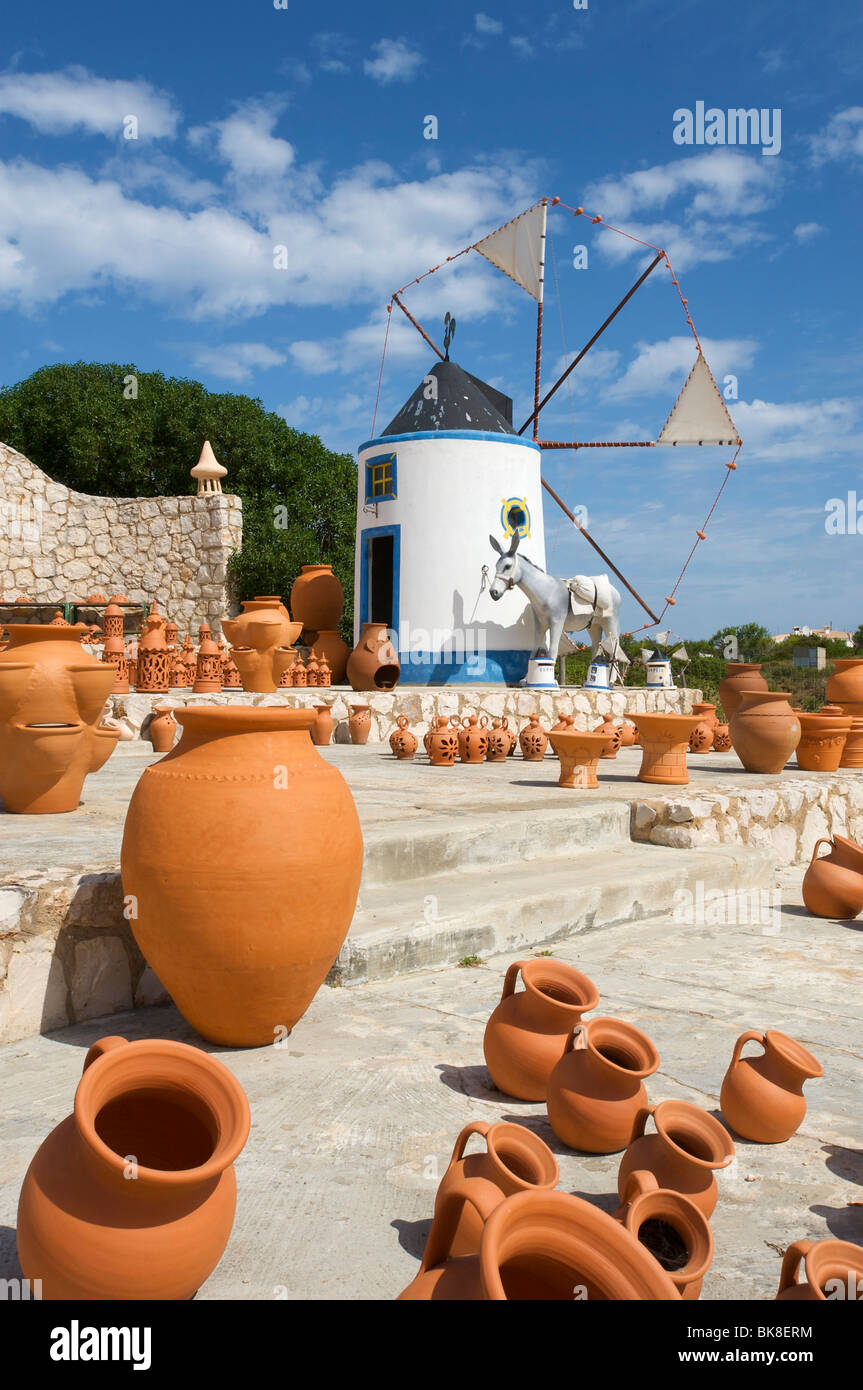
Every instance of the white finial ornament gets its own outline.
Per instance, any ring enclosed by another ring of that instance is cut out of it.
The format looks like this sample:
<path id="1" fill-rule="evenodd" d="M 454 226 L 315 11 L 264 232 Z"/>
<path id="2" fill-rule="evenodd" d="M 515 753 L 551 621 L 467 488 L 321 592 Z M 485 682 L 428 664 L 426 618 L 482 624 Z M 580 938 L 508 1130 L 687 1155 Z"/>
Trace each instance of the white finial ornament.
<path id="1" fill-rule="evenodd" d="M 205 440 L 198 463 L 191 469 L 191 476 L 198 480 L 197 493 L 198 497 L 222 492 L 220 479 L 227 475 L 227 469 L 218 463 L 209 441 Z"/>

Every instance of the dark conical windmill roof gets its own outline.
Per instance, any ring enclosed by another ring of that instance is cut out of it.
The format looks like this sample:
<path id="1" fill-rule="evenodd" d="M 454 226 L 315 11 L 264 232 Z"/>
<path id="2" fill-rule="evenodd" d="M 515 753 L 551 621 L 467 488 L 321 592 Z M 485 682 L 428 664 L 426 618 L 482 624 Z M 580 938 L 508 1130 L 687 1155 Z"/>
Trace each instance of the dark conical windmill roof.
<path id="1" fill-rule="evenodd" d="M 456 364 L 448 361 L 441 361 L 431 368 L 409 399 L 383 432 L 383 436 L 434 431 L 480 431 L 513 435 L 512 420 L 512 400 L 466 372 Z M 426 399 L 431 393 L 427 385 L 429 377 L 436 378 L 436 399 Z"/>

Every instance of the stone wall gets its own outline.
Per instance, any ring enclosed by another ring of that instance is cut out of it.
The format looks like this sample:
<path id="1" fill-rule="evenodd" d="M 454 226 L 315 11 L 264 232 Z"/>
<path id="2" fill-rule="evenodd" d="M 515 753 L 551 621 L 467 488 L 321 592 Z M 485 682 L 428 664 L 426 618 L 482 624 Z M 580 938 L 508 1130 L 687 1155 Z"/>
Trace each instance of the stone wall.
<path id="1" fill-rule="evenodd" d="M 88 598 L 91 593 L 125 593 L 131 601 L 149 605 L 155 597 L 161 611 L 178 624 L 182 633 L 195 630 L 201 622 L 217 623 L 230 605 L 226 562 L 242 540 L 242 506 L 240 498 L 226 493 L 197 497 L 110 498 L 84 495 L 53 481 L 19 452 L 0 443 L 0 596 L 8 602 L 22 593 L 37 602 L 55 605 Z"/>

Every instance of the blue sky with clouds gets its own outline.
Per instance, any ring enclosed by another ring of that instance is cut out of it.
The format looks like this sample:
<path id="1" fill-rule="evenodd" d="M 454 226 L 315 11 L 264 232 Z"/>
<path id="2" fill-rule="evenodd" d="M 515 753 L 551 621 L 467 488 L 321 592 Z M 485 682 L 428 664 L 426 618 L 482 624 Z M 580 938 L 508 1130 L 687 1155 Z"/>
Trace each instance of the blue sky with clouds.
<path id="1" fill-rule="evenodd" d="M 781 632 L 795 623 L 854 628 L 863 621 L 863 420 L 860 245 L 863 127 L 860 92 L 861 16 L 856 0 L 810 7 L 771 0 L 590 0 L 579 10 L 568 0 L 415 6 L 311 0 L 191 0 L 126 7 L 94 0 L 75 6 L 50 1 L 5 13 L 0 59 L 0 383 L 13 383 L 48 361 L 112 360 L 200 379 L 210 389 L 248 392 L 333 447 L 353 452 L 370 433 L 390 293 L 547 194 L 584 207 L 668 250 L 716 377 L 737 376 L 739 400 L 728 402 L 745 447 L 674 610 L 674 627 L 695 634 L 752 617 Z M 544 473 L 569 504 L 587 506 L 591 530 L 651 601 L 666 595 L 722 480 L 727 449 L 547 451 Z M 694 359 L 693 343 L 668 274 L 657 269 L 542 416 L 546 438 L 656 438 Z M 453 359 L 514 396 L 520 422 L 532 404 L 534 303 L 473 252 L 405 294 L 405 302 L 439 341 L 446 309 L 458 317 Z M 637 245 L 557 209 L 551 214 L 544 368 L 546 383 L 588 338 L 651 258 Z M 676 144 L 674 112 L 698 104 L 724 111 L 741 107 L 782 113 L 778 154 L 754 145 Z M 394 313 L 377 423 L 384 426 L 435 359 L 399 313 Z M 550 503 L 546 513 L 550 569 L 594 572 L 592 553 Z M 859 492 L 859 534 L 827 534 L 825 503 Z M 573 267 L 575 246 L 588 246 L 587 269 Z M 437 116 L 438 139 L 424 139 L 427 115 Z M 125 117 L 137 117 L 137 139 L 124 138 Z M 287 269 L 274 265 L 276 246 L 287 246 Z M 639 610 L 627 601 L 623 621 L 636 626 Z"/>

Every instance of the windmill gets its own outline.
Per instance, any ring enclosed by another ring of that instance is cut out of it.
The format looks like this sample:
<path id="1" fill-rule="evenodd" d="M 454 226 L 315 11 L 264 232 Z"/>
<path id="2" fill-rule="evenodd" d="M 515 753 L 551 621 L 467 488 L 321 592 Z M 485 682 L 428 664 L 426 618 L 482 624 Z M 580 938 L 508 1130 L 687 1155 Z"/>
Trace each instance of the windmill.
<path id="1" fill-rule="evenodd" d="M 684 676 L 692 659 L 680 637 L 669 629 L 655 634 L 652 648 L 642 648 L 641 657 L 647 671 L 647 687 L 652 688 L 668 688 L 674 686 L 672 662 L 683 662 L 679 675 Z M 669 647 L 675 647 L 674 651 L 669 651 Z"/>

